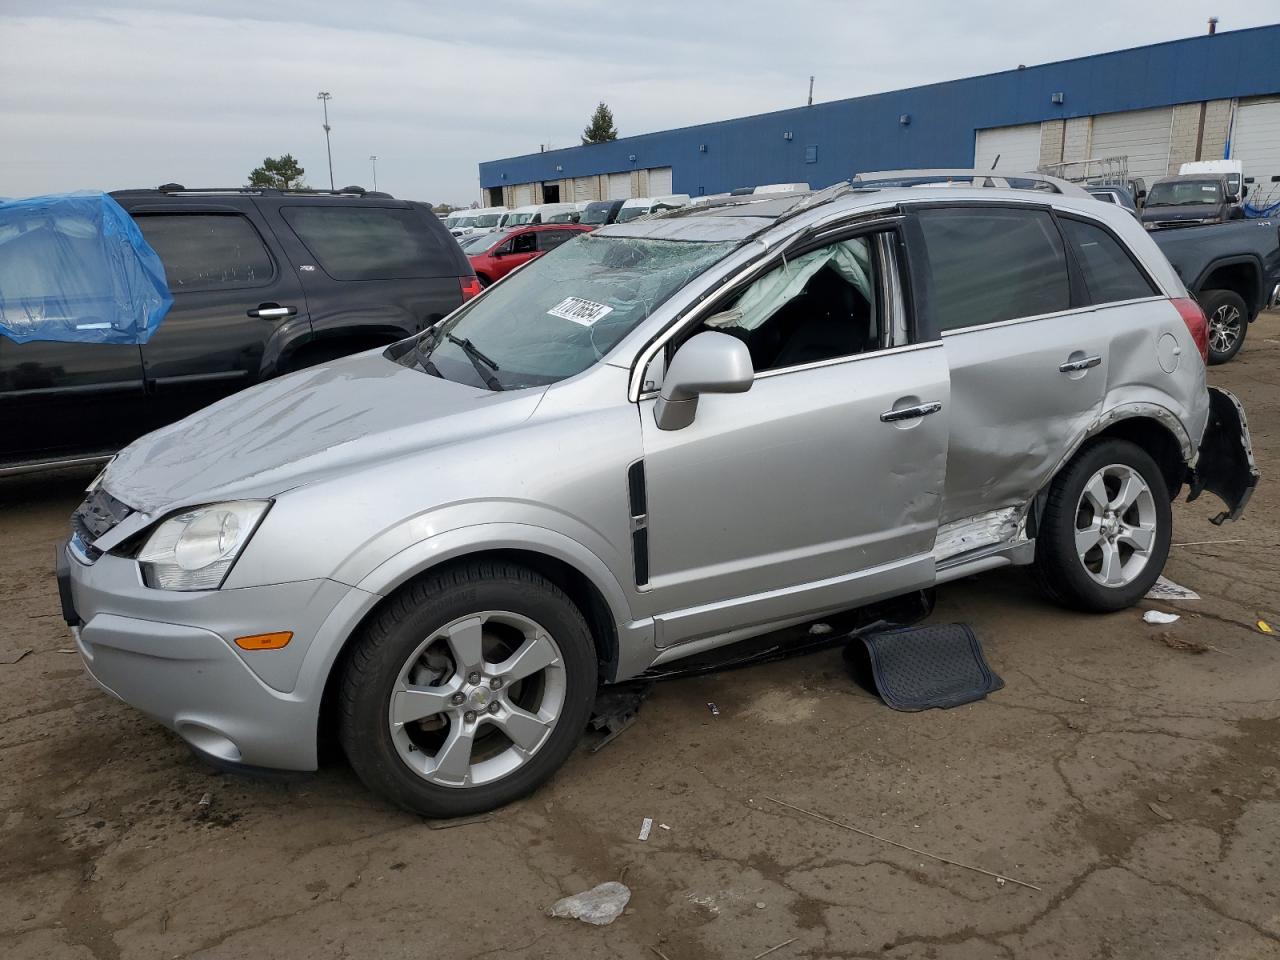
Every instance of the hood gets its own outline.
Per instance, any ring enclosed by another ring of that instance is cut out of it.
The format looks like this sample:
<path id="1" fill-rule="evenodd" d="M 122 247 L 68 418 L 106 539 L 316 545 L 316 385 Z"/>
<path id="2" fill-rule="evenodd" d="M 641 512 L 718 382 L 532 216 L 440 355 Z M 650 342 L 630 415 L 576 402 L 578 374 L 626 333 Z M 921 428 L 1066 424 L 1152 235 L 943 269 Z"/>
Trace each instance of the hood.
<path id="1" fill-rule="evenodd" d="M 357 468 L 366 468 L 410 453 L 512 427 L 530 418 L 546 388 L 501 393 L 444 380 L 388 360 L 379 351 L 356 355 L 260 384 L 223 400 L 183 420 L 140 438 L 120 453 L 103 474 L 102 487 L 132 508 L 151 514 L 164 507 L 225 499 L 273 496 L 298 485 Z"/>
<path id="2" fill-rule="evenodd" d="M 1222 204 L 1208 204 L 1157 206 L 1148 205 L 1144 207 L 1141 217 L 1143 222 L 1164 221 L 1200 220 L 1222 216 Z"/>

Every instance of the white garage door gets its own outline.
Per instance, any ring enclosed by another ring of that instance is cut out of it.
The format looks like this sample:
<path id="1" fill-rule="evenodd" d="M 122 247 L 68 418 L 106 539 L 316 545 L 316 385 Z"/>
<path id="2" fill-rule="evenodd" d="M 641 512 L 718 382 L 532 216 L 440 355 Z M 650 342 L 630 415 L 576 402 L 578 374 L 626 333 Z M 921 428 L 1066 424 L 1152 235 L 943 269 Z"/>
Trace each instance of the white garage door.
<path id="1" fill-rule="evenodd" d="M 1129 176 L 1145 178 L 1148 187 L 1156 179 L 1167 176 L 1173 108 L 1158 108 L 1094 116 L 1089 156 L 1093 159 L 1127 155 Z"/>
<path id="2" fill-rule="evenodd" d="M 1264 206 L 1269 198 L 1271 202 L 1280 201 L 1280 183 L 1273 183 L 1271 177 L 1280 175 L 1280 97 L 1262 100 L 1241 101 L 1237 109 L 1232 136 L 1231 155 L 1243 163 L 1245 177 L 1255 179 L 1249 190 L 1249 199 L 1257 206 Z"/>
<path id="3" fill-rule="evenodd" d="M 573 180 L 573 195 L 572 200 L 575 202 L 585 202 L 591 200 L 592 184 L 593 178 L 580 177 Z"/>
<path id="4" fill-rule="evenodd" d="M 631 197 L 630 188 L 630 174 L 626 172 L 621 173 L 612 173 L 608 175 L 608 199 L 612 200 L 619 199 L 627 199 Z"/>
<path id="5" fill-rule="evenodd" d="M 517 207 L 531 205 L 534 197 L 533 184 L 528 183 L 515 185 L 513 189 L 514 205 Z"/>
<path id="6" fill-rule="evenodd" d="M 975 157 L 974 168 L 980 170 L 996 170 L 1007 173 L 1033 172 L 1039 164 L 1040 140 L 1040 123 L 978 130 L 975 139 Z"/>
<path id="7" fill-rule="evenodd" d="M 649 196 L 660 196 L 672 194 L 672 168 L 652 168 L 648 170 L 649 187 L 648 192 Z"/>

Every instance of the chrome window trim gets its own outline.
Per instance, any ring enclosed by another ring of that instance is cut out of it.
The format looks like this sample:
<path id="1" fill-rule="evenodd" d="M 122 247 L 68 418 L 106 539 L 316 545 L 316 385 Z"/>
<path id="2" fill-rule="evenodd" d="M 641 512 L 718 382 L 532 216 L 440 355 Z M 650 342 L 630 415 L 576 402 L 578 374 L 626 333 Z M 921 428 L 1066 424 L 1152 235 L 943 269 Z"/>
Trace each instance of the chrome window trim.
<path id="1" fill-rule="evenodd" d="M 1119 306 L 1158 301 L 1168 301 L 1167 297 L 1154 295 L 1149 297 L 1125 301 L 1117 301 L 1100 304 L 1094 304 L 1048 313 L 992 322 L 984 324 L 960 327 L 939 332 L 942 338 L 969 333 L 1002 328 L 1033 322 L 1071 316 Z"/>
<path id="2" fill-rule="evenodd" d="M 797 240 L 807 243 L 811 241 L 821 242 L 827 235 L 849 229 L 874 231 L 899 224 L 905 218 L 900 214 L 881 215 L 868 220 L 858 220 L 867 215 L 865 210 L 844 214 L 850 219 L 848 223 L 821 224 L 814 230 L 800 232 L 790 239 L 783 249 L 766 249 L 761 257 L 744 266 L 720 285 L 721 289 L 715 295 L 692 307 L 684 314 L 676 319 L 637 355 L 631 366 L 628 388 L 628 401 L 634 403 L 639 402 L 642 396 L 656 395 L 659 391 L 643 391 L 643 376 L 654 356 L 679 333 L 698 322 L 720 299 L 723 292 L 733 288 L 756 274 L 765 272 L 780 258 L 785 258 L 791 248 L 800 245 Z M 833 358 L 838 361 L 851 358 Z"/>

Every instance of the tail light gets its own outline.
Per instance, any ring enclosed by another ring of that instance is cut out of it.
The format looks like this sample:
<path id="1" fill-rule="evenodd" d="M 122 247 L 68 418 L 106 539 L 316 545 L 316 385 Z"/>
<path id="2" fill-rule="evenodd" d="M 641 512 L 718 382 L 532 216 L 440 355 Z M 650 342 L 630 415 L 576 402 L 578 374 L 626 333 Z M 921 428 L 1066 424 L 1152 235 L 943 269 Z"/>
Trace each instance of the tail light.
<path id="1" fill-rule="evenodd" d="M 1189 298 L 1178 298 L 1171 301 L 1175 306 L 1188 329 L 1195 343 L 1203 361 L 1207 362 L 1208 354 L 1208 321 L 1202 309 L 1197 302 Z"/>
<path id="2" fill-rule="evenodd" d="M 476 296 L 483 290 L 478 278 L 474 275 L 459 278 L 463 303 Z"/>

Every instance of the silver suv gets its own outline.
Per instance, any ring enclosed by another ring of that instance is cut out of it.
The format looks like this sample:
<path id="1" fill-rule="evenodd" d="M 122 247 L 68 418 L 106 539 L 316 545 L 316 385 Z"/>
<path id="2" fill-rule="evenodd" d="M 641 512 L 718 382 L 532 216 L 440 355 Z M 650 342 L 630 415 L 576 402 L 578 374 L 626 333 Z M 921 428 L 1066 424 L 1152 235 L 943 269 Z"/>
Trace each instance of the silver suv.
<path id="1" fill-rule="evenodd" d="M 94 482 L 58 555 L 64 611 L 90 673 L 109 691 L 170 727 L 209 760 L 301 771 L 317 767 L 317 731 L 334 719 L 350 763 L 373 790 L 418 813 L 450 816 L 492 807 L 531 791 L 563 762 L 582 733 L 599 686 L 726 643 L 1004 565 L 1029 565 L 1054 600 L 1088 612 L 1132 605 L 1160 574 L 1170 542 L 1172 498 L 1211 489 L 1237 518 L 1256 482 L 1243 411 L 1228 393 L 1205 388 L 1206 320 L 1169 264 L 1133 217 L 1065 184 L 1037 180 L 1030 191 L 1002 185 L 841 186 L 811 195 L 734 198 L 588 233 L 493 286 L 422 336 L 256 386 L 131 444 Z"/>

